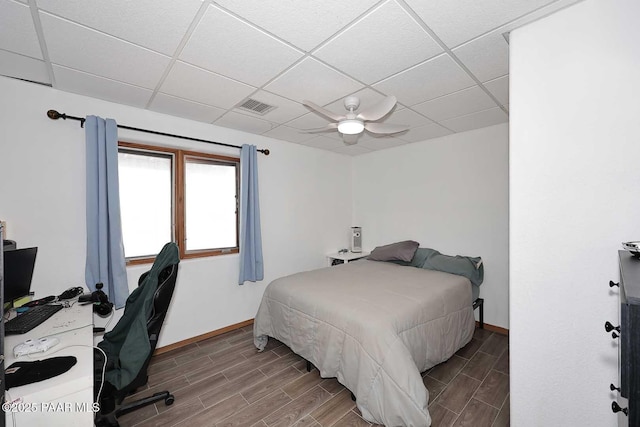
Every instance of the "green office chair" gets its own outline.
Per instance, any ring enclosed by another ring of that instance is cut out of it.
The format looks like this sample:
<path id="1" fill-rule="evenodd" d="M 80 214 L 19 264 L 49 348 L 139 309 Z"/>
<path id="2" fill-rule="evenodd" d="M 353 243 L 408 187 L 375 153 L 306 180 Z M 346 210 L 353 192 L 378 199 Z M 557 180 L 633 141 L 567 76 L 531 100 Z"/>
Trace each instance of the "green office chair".
<path id="1" fill-rule="evenodd" d="M 96 414 L 95 425 L 100 426 L 118 427 L 118 417 L 148 405 L 164 400 L 166 405 L 174 404 L 174 396 L 167 391 L 160 392 L 146 398 L 123 404 L 125 397 L 134 393 L 136 389 L 147 383 L 147 369 L 156 346 L 163 322 L 172 297 L 177 277 L 179 259 L 177 246 L 173 243 L 168 243 L 158 255 L 151 269 L 139 277 L 139 287 L 131 293 L 126 302 L 124 315 L 98 345 L 107 354 L 107 365 L 105 373 L 105 380 L 100 398 L 100 411 Z M 104 357 L 101 352 L 96 350 L 94 394 L 96 398 L 100 387 Z"/>

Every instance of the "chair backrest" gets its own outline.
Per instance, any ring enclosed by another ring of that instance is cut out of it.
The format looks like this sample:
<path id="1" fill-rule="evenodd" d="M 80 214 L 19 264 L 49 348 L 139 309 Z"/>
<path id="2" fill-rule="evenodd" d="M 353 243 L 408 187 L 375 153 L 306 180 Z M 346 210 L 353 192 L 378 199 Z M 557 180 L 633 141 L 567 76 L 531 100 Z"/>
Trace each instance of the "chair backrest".
<path id="1" fill-rule="evenodd" d="M 177 277 L 178 265 L 176 264 L 167 267 L 161 271 L 158 278 L 159 284 L 154 294 L 153 299 L 152 309 L 147 321 L 147 328 L 151 345 L 151 354 L 155 350 L 158 338 L 160 332 L 171 301 Z M 143 282 L 148 272 L 146 272 L 139 278 L 139 286 Z"/>
<path id="2" fill-rule="evenodd" d="M 146 383 L 148 378 L 147 373 L 148 366 L 155 350 L 160 332 L 168 309 L 171 301 L 176 282 L 178 270 L 178 264 L 174 264 L 168 266 L 161 271 L 158 277 L 158 286 L 153 296 L 152 309 L 147 319 L 147 331 L 151 348 L 149 354 L 142 367 L 133 381 L 118 392 L 120 402 L 128 394 Z M 141 285 L 149 272 L 145 272 L 139 277 L 138 285 Z"/>

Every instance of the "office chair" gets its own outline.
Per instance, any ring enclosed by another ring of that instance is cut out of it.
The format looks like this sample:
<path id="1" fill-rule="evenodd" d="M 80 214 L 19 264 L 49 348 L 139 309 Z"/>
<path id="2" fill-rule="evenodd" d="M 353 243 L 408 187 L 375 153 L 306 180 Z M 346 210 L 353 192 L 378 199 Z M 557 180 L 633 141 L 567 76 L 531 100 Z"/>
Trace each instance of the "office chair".
<path id="1" fill-rule="evenodd" d="M 132 292 L 126 302 L 124 315 L 98 346 L 104 350 L 107 355 L 107 364 L 103 388 L 100 398 L 100 411 L 96 414 L 95 425 L 99 427 L 107 426 L 112 427 L 119 426 L 117 419 L 123 415 L 148 405 L 164 400 L 166 405 L 174 404 L 174 396 L 168 391 L 159 392 L 145 398 L 123 404 L 123 399 L 148 382 L 147 369 L 157 343 L 159 334 L 174 291 L 177 276 L 179 259 L 176 244 L 170 243 L 163 248 L 150 270 L 142 274 L 138 282 L 138 288 Z M 146 335 L 149 345 L 142 345 L 145 354 L 138 356 L 136 363 L 131 363 L 131 354 L 141 350 L 132 347 L 145 340 L 136 335 L 141 331 L 135 331 L 138 314 L 142 305 L 146 314 Z M 95 349 L 95 370 L 94 395 L 98 393 L 102 377 L 102 369 L 104 365 L 104 355 Z M 134 334 L 132 339 L 127 339 L 128 334 Z"/>

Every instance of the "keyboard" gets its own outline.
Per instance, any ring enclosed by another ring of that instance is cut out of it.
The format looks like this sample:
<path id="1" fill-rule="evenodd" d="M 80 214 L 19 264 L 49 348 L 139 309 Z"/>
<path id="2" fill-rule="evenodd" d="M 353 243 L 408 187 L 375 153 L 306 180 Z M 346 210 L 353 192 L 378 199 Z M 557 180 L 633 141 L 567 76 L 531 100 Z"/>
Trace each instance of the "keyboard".
<path id="1" fill-rule="evenodd" d="M 61 305 L 43 305 L 30 308 L 29 310 L 8 321 L 4 325 L 5 331 L 5 335 L 9 335 L 24 334 L 37 327 L 64 307 Z"/>

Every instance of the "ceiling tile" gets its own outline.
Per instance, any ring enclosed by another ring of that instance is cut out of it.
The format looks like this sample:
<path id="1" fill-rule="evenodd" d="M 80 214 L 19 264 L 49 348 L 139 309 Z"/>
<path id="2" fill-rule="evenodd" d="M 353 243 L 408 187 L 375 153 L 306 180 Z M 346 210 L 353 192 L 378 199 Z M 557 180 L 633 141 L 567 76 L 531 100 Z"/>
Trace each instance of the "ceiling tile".
<path id="1" fill-rule="evenodd" d="M 317 136 L 301 143 L 305 145 L 317 148 L 326 149 L 330 150 L 334 148 L 340 148 L 345 146 L 344 142 L 341 140 L 330 138 L 323 136 Z"/>
<path id="2" fill-rule="evenodd" d="M 402 134 L 399 138 L 405 141 L 410 142 L 417 142 L 439 137 L 445 136 L 453 133 L 453 132 L 437 124 L 429 124 L 424 126 L 413 128 Z"/>
<path id="3" fill-rule="evenodd" d="M 309 140 L 316 137 L 318 135 L 301 132 L 297 129 L 282 125 L 262 134 L 266 136 L 278 139 L 296 143 L 301 143 Z"/>
<path id="4" fill-rule="evenodd" d="M 342 97 L 345 93 L 352 93 L 364 87 L 363 85 L 348 77 L 332 69 L 312 58 L 306 58 L 265 87 L 266 90 L 299 102 L 306 99 L 320 105 L 324 105 L 337 99 Z"/>
<path id="5" fill-rule="evenodd" d="M 0 75 L 18 78 L 30 81 L 48 84 L 52 83 L 44 61 L 2 50 L 0 50 Z"/>
<path id="6" fill-rule="evenodd" d="M 545 6 L 536 9 L 530 13 L 510 22 L 507 24 L 496 29 L 496 31 L 502 34 L 511 31 L 524 25 L 547 16 L 557 11 L 567 7 L 573 4 L 585 0 L 554 0 Z"/>
<path id="7" fill-rule="evenodd" d="M 9 0 L 0 0 L 0 48 L 24 55 L 39 59 L 43 59 L 42 53 L 31 15 L 30 6 Z"/>
<path id="8" fill-rule="evenodd" d="M 400 124 L 407 125 L 412 127 L 416 127 L 431 123 L 431 120 L 421 115 L 410 109 L 403 109 L 394 111 L 390 114 L 378 122 L 384 123 L 395 124 Z"/>
<path id="9" fill-rule="evenodd" d="M 47 41 L 47 48 L 52 63 L 75 69 L 99 76 L 146 88 L 154 89 L 170 61 L 168 57 L 96 31 L 41 12 L 40 18 Z"/>
<path id="10" fill-rule="evenodd" d="M 358 141 L 358 145 L 373 151 L 374 150 L 379 150 L 396 147 L 407 144 L 407 142 L 397 138 L 388 136 L 384 137 L 375 137 L 368 134 L 365 134 L 360 137 Z"/>
<path id="11" fill-rule="evenodd" d="M 304 55 L 280 41 L 216 7 L 210 6 L 203 17 L 180 55 L 181 60 L 255 86 L 260 86 L 273 78 Z"/>
<path id="12" fill-rule="evenodd" d="M 360 111 L 364 108 L 368 108 L 368 107 L 376 104 L 383 100 L 385 96 L 376 91 L 369 88 L 365 88 L 347 96 L 356 96 L 360 101 L 360 107 L 355 111 Z M 346 96 L 340 99 L 323 107 L 337 114 L 341 115 L 348 113 L 343 103 Z"/>
<path id="13" fill-rule="evenodd" d="M 503 105 L 507 105 L 509 102 L 509 76 L 507 75 L 484 83 L 484 85 Z"/>
<path id="14" fill-rule="evenodd" d="M 175 116 L 186 118 L 193 120 L 210 123 L 221 116 L 226 110 L 211 106 L 182 99 L 169 95 L 161 93 L 157 93 L 148 109 L 158 112 Z"/>
<path id="15" fill-rule="evenodd" d="M 508 122 L 508 115 L 503 110 L 498 107 L 447 120 L 442 122 L 444 126 L 457 132 L 461 132 L 494 125 L 501 123 Z"/>
<path id="16" fill-rule="evenodd" d="M 494 30 L 487 33 L 481 37 L 459 46 L 452 51 L 456 56 L 475 76 L 480 82 L 485 82 L 507 74 L 509 70 L 509 47 L 505 38 L 505 34 L 521 26 L 541 18 L 581 0 L 556 0 L 550 4 L 536 9 L 532 12 Z"/>
<path id="17" fill-rule="evenodd" d="M 216 0 L 216 3 L 260 26 L 275 35 L 307 51 L 311 50 L 374 5 L 379 0 L 351 0 L 347 2 L 340 0 L 308 1 L 282 0 L 247 0 L 243 1 L 231 0 Z"/>
<path id="18" fill-rule="evenodd" d="M 338 129 L 332 129 L 332 130 L 328 132 L 318 133 L 315 135 L 321 135 L 324 137 L 337 140 L 343 143 L 343 137 L 341 133 L 336 130 Z"/>
<path id="19" fill-rule="evenodd" d="M 313 129 L 320 128 L 327 125 L 330 121 L 329 119 L 322 117 L 317 114 L 313 113 L 308 113 L 285 124 L 290 127 L 300 130 Z"/>
<path id="20" fill-rule="evenodd" d="M 202 103 L 226 109 L 234 107 L 239 102 L 251 93 L 255 91 L 255 88 L 227 78 L 178 61 L 176 61 L 160 89 L 160 91 L 177 97 Z"/>
<path id="21" fill-rule="evenodd" d="M 394 1 L 389 1 L 362 19 L 313 54 L 327 63 L 368 84 L 373 83 L 405 69 L 437 54 L 443 51 L 424 30 Z M 375 55 L 370 54 L 375 51 Z"/>
<path id="22" fill-rule="evenodd" d="M 446 53 L 427 61 L 377 84 L 373 86 L 382 92 L 396 96 L 400 102 L 409 106 L 469 87 L 476 84 Z"/>
<path id="23" fill-rule="evenodd" d="M 484 82 L 509 73 L 509 46 L 501 33 L 495 32 L 475 40 L 453 50 L 453 52 L 472 73 L 482 82 Z"/>
<path id="24" fill-rule="evenodd" d="M 262 90 L 250 95 L 250 98 L 277 107 L 262 116 L 256 115 L 256 117 L 276 123 L 282 124 L 307 113 L 308 109 L 299 103 L 290 100 Z M 237 111 L 242 114 L 251 115 L 251 112 Z"/>
<path id="25" fill-rule="evenodd" d="M 138 0 L 134 1 L 122 0 L 36 0 L 39 8 L 81 24 L 145 47 L 172 56 L 193 20 L 202 3 L 202 0 Z"/>
<path id="26" fill-rule="evenodd" d="M 496 106 L 496 103 L 478 86 L 475 86 L 416 105 L 413 108 L 417 111 L 436 121 L 440 122 L 447 119 L 471 113 L 488 109 Z"/>
<path id="27" fill-rule="evenodd" d="M 261 134 L 272 129 L 273 125 L 269 121 L 247 116 L 234 112 L 229 112 L 214 122 L 215 125 L 240 130 L 246 132 L 257 134 Z"/>
<path id="28" fill-rule="evenodd" d="M 453 47 L 498 27 L 554 1 L 555 0 L 510 0 L 506 2 L 502 0 L 431 0 L 427 1 L 421 0 L 406 0 L 409 5 L 420 17 L 438 36 L 448 47 Z"/>
<path id="29" fill-rule="evenodd" d="M 152 95 L 152 91 L 142 88 L 130 85 L 60 66 L 54 65 L 53 70 L 57 88 L 64 91 L 76 93 L 121 104 L 135 106 L 140 108 L 144 108 Z"/>

